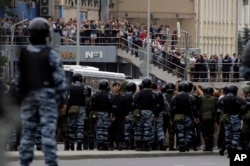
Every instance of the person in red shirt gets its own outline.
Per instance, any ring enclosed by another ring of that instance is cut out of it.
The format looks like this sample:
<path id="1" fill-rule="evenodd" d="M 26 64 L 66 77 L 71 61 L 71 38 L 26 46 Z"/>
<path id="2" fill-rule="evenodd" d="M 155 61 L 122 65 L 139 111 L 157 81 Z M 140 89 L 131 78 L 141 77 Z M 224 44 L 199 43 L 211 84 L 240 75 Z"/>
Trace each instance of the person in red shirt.
<path id="1" fill-rule="evenodd" d="M 147 31 L 145 28 L 142 33 L 141 32 L 139 36 L 140 40 L 139 45 L 140 46 L 142 47 L 144 42 L 145 39 L 146 41 L 147 35 Z"/>

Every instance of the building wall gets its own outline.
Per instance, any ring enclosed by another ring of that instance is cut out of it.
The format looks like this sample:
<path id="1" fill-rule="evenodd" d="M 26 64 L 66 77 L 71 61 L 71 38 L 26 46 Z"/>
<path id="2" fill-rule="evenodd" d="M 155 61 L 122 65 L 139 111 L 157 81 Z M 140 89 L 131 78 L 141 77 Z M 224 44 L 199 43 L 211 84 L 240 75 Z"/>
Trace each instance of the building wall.
<path id="1" fill-rule="evenodd" d="M 194 14 L 194 1 L 192 0 L 151 0 L 150 8 L 155 18 L 175 18 L 177 13 L 179 14 L 179 17 L 192 17 Z M 113 16 L 125 16 L 125 12 L 129 13 L 128 14 L 128 17 L 140 17 L 138 18 L 144 17 L 145 19 L 147 12 L 148 5 L 148 0 L 113 0 L 114 6 L 112 10 L 114 11 Z"/>
<path id="2" fill-rule="evenodd" d="M 56 0 L 55 3 L 55 17 L 58 18 L 63 17 L 67 21 L 71 18 L 77 18 L 77 5 L 75 2 L 77 1 L 72 1 L 72 4 L 71 1 L 60 1 Z M 93 6 L 88 4 L 86 0 L 86 3 L 81 3 L 83 1 L 80 1 L 80 11 L 82 13 L 86 13 L 87 17 L 87 19 L 92 20 L 99 20 L 99 6 Z"/>
<path id="3" fill-rule="evenodd" d="M 209 55 L 214 54 L 218 54 L 222 53 L 224 54 L 228 53 L 231 54 L 236 52 L 237 34 L 237 1 L 233 0 L 196 0 L 200 12 L 197 16 L 197 29 L 199 33 L 196 35 L 200 37 L 197 38 L 197 46 L 198 44 L 203 52 Z"/>
<path id="4" fill-rule="evenodd" d="M 249 3 L 244 4 L 244 0 L 238 0 L 238 31 L 243 31 L 243 29 L 245 26 L 249 26 L 247 27 L 250 28 L 250 20 L 249 15 L 250 17 L 250 0 L 246 1 Z"/>
<path id="5" fill-rule="evenodd" d="M 162 25 L 170 25 L 170 29 L 176 29 L 176 21 L 180 19 L 181 25 L 181 30 L 188 32 L 191 37 L 190 47 L 197 47 L 201 48 L 201 52 L 207 53 L 209 55 L 213 54 L 228 53 L 232 54 L 232 53 L 236 52 L 237 30 L 237 1 L 235 0 L 165 0 L 151 0 L 151 13 L 153 14 L 153 18 L 151 21 L 152 24 Z M 111 16 L 116 17 L 125 17 L 125 13 L 129 13 L 128 14 L 127 18 L 134 22 L 147 23 L 147 0 L 113 0 L 114 6 L 111 12 Z"/>

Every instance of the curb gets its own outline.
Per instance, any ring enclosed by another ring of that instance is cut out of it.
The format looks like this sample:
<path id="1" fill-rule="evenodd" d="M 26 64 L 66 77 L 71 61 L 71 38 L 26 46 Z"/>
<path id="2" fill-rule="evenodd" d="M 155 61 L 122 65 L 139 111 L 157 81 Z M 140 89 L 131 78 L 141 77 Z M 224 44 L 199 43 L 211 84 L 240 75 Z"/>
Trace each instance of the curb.
<path id="1" fill-rule="evenodd" d="M 116 158 L 135 158 L 156 157 L 168 157 L 189 156 L 198 156 L 215 155 L 219 155 L 218 151 L 209 152 L 197 151 L 182 152 L 174 151 L 151 151 L 147 152 L 139 151 L 126 151 L 99 151 L 95 150 L 93 151 L 58 151 L 57 154 L 60 160 L 70 160 L 91 159 L 95 159 Z M 6 159 L 9 161 L 14 161 L 19 160 L 19 152 L 6 152 Z M 42 152 L 35 151 L 34 154 L 34 160 L 42 160 L 44 159 L 43 154 Z"/>

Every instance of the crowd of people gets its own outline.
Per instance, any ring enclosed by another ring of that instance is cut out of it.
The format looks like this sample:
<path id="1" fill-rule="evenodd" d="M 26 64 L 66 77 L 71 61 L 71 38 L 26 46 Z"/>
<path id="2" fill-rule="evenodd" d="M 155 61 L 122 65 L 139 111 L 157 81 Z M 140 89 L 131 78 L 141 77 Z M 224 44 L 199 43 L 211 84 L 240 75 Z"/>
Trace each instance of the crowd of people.
<path id="1" fill-rule="evenodd" d="M 159 67 L 169 71 L 178 76 L 184 78 L 184 71 L 187 70 L 191 81 L 197 82 L 201 81 L 204 82 L 222 82 L 237 82 L 241 80 L 239 73 L 239 69 L 241 62 L 241 54 L 218 54 L 208 55 L 205 53 L 201 54 L 193 51 L 186 59 L 186 53 L 181 51 L 178 47 L 177 31 L 171 33 L 169 25 L 161 25 L 158 27 L 155 25 L 151 25 L 150 30 L 150 45 L 152 52 L 151 62 Z M 128 20 L 120 18 L 111 19 L 106 22 L 93 20 L 85 20 L 80 23 L 80 41 L 81 45 L 114 45 L 127 50 L 127 52 L 138 56 L 139 49 L 147 47 L 147 27 L 143 24 L 133 24 Z M 76 18 L 72 18 L 67 21 L 63 18 L 57 19 L 54 23 L 51 18 L 47 18 L 51 27 L 51 31 L 58 32 L 62 36 L 61 43 L 63 45 L 72 45 L 76 44 L 77 20 Z M 28 31 L 27 27 L 30 21 L 16 26 L 14 34 L 14 44 L 28 44 Z M 16 22 L 13 19 L 1 18 L 0 39 L 1 43 L 10 43 L 11 40 L 10 35 L 10 27 Z M 187 62 L 189 66 L 185 66 Z"/>

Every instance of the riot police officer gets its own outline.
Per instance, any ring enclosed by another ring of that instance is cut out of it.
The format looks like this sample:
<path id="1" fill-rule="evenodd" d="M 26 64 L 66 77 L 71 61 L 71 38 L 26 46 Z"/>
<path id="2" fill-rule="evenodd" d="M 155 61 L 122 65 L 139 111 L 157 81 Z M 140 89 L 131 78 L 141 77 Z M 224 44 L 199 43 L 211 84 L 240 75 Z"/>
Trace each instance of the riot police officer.
<path id="1" fill-rule="evenodd" d="M 229 157 L 230 157 L 231 151 L 234 150 L 238 150 L 241 148 L 240 145 L 241 124 L 240 114 L 243 112 L 246 106 L 246 103 L 244 99 L 238 96 L 237 97 L 238 87 L 235 85 L 230 85 L 228 88 L 228 94 L 219 100 L 218 107 L 218 112 L 222 113 L 221 117 L 221 121 L 224 123 L 225 133 L 225 142 L 226 146 L 225 146 L 228 152 Z"/>
<path id="2" fill-rule="evenodd" d="M 243 90 L 244 95 L 246 102 L 246 109 L 242 114 L 243 125 L 242 128 L 242 146 L 243 150 L 250 150 L 250 85 L 245 85 L 247 86 L 244 86 L 242 90 Z"/>
<path id="3" fill-rule="evenodd" d="M 84 124 L 84 137 L 83 142 L 84 146 L 84 150 L 88 150 L 86 149 L 92 150 L 94 149 L 95 135 L 95 131 L 96 117 L 97 119 L 95 112 L 92 111 L 91 104 L 91 100 L 92 92 L 93 90 L 91 86 L 87 86 L 88 94 L 85 99 L 86 109 L 86 116 Z"/>
<path id="4" fill-rule="evenodd" d="M 69 89 L 68 109 L 69 120 L 68 121 L 69 133 L 70 149 L 74 151 L 74 143 L 76 140 L 77 144 L 77 150 L 82 150 L 83 140 L 84 134 L 83 134 L 85 115 L 86 117 L 86 113 L 85 106 L 86 108 L 85 99 L 88 94 L 88 88 L 86 85 L 82 85 L 83 79 L 82 75 L 78 73 L 74 73 L 72 77 L 72 84 Z"/>
<path id="5" fill-rule="evenodd" d="M 168 134 L 169 138 L 168 137 L 169 151 L 174 151 L 177 149 L 174 147 L 175 141 L 175 126 L 173 120 L 172 120 L 170 115 L 171 111 L 171 107 L 170 105 L 170 109 L 163 117 L 163 126 L 165 133 L 167 130 Z M 175 84 L 172 82 L 167 82 L 162 88 L 162 93 L 166 94 L 165 95 L 165 97 L 168 103 L 171 104 L 171 101 L 173 97 L 175 94 Z"/>
<path id="6" fill-rule="evenodd" d="M 201 143 L 201 122 L 199 121 L 195 122 L 194 121 L 193 128 L 193 133 L 192 142 L 193 150 L 197 151 L 200 147 Z M 199 87 L 194 85 L 191 81 L 187 81 L 188 91 L 188 92 L 195 100 L 196 107 L 198 108 L 200 104 L 201 100 L 201 96 L 203 96 L 203 91 Z"/>
<path id="7" fill-rule="evenodd" d="M 156 118 L 160 117 L 159 116 L 159 111 L 158 113 L 155 109 L 156 98 L 151 88 L 152 82 L 150 78 L 144 78 L 142 81 L 142 87 L 143 89 L 136 93 L 135 94 L 133 100 L 133 105 L 134 109 L 138 109 L 139 111 L 140 116 L 137 121 L 134 132 L 135 136 L 134 138 L 136 143 L 136 150 L 139 151 L 139 150 L 148 151 L 150 150 L 150 144 L 149 146 L 152 136 L 152 128 L 154 116 Z"/>
<path id="8" fill-rule="evenodd" d="M 154 121 L 153 134 L 152 141 L 153 139 L 152 149 L 159 150 L 166 150 L 166 140 L 165 133 L 163 129 L 163 118 L 170 110 L 170 108 L 165 96 L 162 93 L 159 89 L 158 90 L 157 84 L 154 83 L 153 82 L 151 87 L 155 95 L 156 102 L 155 105 L 156 112 L 159 112 L 159 118 L 155 118 Z"/>
<path id="9" fill-rule="evenodd" d="M 195 102 L 195 100 L 192 96 L 187 93 L 188 91 L 188 86 L 186 82 L 180 82 L 178 85 L 178 94 L 177 94 L 172 98 L 171 105 L 171 116 L 172 118 L 175 122 L 176 127 L 177 139 L 179 147 L 179 151 L 182 152 L 188 151 L 192 137 L 193 132 L 192 125 L 195 120 L 195 122 L 199 121 L 198 114 Z"/>
<path id="10" fill-rule="evenodd" d="M 202 124 L 202 133 L 204 140 L 205 144 L 205 148 L 204 151 L 213 151 L 213 144 L 214 130 L 215 114 L 217 109 L 217 105 L 218 101 L 216 97 L 213 96 L 214 90 L 212 87 L 208 87 L 204 88 L 204 96 L 201 97 L 201 100 L 199 108 L 200 119 Z"/>
<path id="11" fill-rule="evenodd" d="M 126 87 L 126 91 L 124 95 L 124 99 L 126 104 L 125 105 L 125 109 L 127 117 L 125 123 L 125 127 L 124 125 L 125 130 L 124 134 L 125 136 L 124 141 L 125 139 L 125 144 L 124 148 L 127 149 L 133 149 L 135 148 L 134 143 L 133 123 L 134 123 L 133 111 L 132 106 L 133 96 L 136 91 L 136 84 L 133 82 L 128 82 Z"/>
<path id="12" fill-rule="evenodd" d="M 250 40 L 246 45 L 244 49 L 242 58 L 242 62 L 240 66 L 240 77 L 246 79 L 244 80 L 249 81 L 250 79 L 250 66 L 249 68 L 250 60 Z"/>
<path id="13" fill-rule="evenodd" d="M 108 141 L 109 136 L 108 134 L 109 128 L 111 124 L 111 120 L 113 120 L 116 118 L 112 115 L 114 115 L 115 107 L 113 104 L 114 97 L 112 93 L 109 92 L 109 84 L 108 80 L 104 79 L 102 80 L 100 80 L 99 87 L 99 91 L 96 92 L 91 98 L 91 106 L 92 110 L 96 112 L 97 116 L 96 129 L 96 133 L 97 149 L 100 150 L 108 150 Z"/>
<path id="14" fill-rule="evenodd" d="M 124 130 L 125 118 L 127 115 L 127 111 L 126 113 L 125 108 L 126 102 L 125 104 L 124 96 L 121 94 L 120 89 L 121 87 L 119 82 L 115 82 L 112 84 L 112 88 L 111 93 L 112 93 L 114 97 L 113 100 L 113 104 L 115 107 L 114 115 L 115 119 L 112 121 L 109 132 L 110 144 L 110 150 L 113 150 L 114 148 L 114 144 L 115 144 L 117 149 L 120 150 L 124 149 L 123 148 L 124 138 Z"/>
<path id="15" fill-rule="evenodd" d="M 16 73 L 16 83 L 17 91 L 22 98 L 21 107 L 20 105 L 22 124 L 22 134 L 20 146 L 20 158 L 21 166 L 27 166 L 32 162 L 33 158 L 34 135 L 38 126 L 41 128 L 42 142 L 42 151 L 44 152 L 46 164 L 55 166 L 58 165 L 58 160 L 56 152 L 56 145 L 55 136 L 58 113 L 58 107 L 61 112 L 65 112 L 66 108 L 67 88 L 65 74 L 59 54 L 51 48 L 46 45 L 50 42 L 50 25 L 46 19 L 38 17 L 31 20 L 28 29 L 30 35 L 29 40 L 31 44 L 21 50 Z"/>

